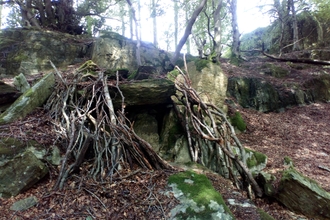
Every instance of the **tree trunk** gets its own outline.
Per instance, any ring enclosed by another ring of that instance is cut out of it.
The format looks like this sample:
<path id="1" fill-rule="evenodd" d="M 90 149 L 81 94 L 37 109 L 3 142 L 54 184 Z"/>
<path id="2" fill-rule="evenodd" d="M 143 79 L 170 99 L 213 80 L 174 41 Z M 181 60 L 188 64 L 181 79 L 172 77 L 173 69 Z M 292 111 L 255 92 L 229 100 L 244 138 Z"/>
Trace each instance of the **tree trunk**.
<path id="1" fill-rule="evenodd" d="M 189 10 L 190 12 L 189 8 L 188 3 L 189 5 L 189 1 L 186 1 L 185 16 L 185 21 L 188 22 L 189 18 Z M 191 49 L 189 36 L 186 43 L 187 51 L 188 52 L 186 53 L 191 54 Z"/>
<path id="2" fill-rule="evenodd" d="M 139 27 L 139 22 L 137 20 L 136 16 L 135 11 L 132 4 L 130 0 L 127 0 L 128 6 L 129 4 L 131 11 L 133 21 L 134 19 L 135 25 L 135 32 L 137 41 L 136 56 L 136 61 L 137 59 L 138 66 L 142 66 L 140 52 L 140 46 L 141 42 L 139 32 L 140 28 Z"/>
<path id="3" fill-rule="evenodd" d="M 132 39 L 133 41 L 134 37 L 134 24 L 133 17 L 132 13 L 129 13 L 129 17 L 130 29 L 130 39 Z M 128 5 L 129 9 L 130 11 L 130 5 Z"/>
<path id="4" fill-rule="evenodd" d="M 176 47 L 176 49 L 174 55 L 171 60 L 172 65 L 175 65 L 176 61 L 177 61 L 181 50 L 186 41 L 191 33 L 192 27 L 200 13 L 203 9 L 206 4 L 207 0 L 202 0 L 202 1 L 198 7 L 195 10 L 192 15 L 192 16 L 188 22 L 186 27 L 185 32 L 179 43 Z"/>
<path id="5" fill-rule="evenodd" d="M 220 13 L 223 6 L 223 0 L 218 0 L 218 4 L 216 4 L 216 0 L 213 0 L 212 2 L 215 7 L 216 5 L 216 11 L 215 9 L 213 17 L 214 21 L 214 27 L 213 46 L 213 50 L 216 54 L 218 59 L 219 58 L 220 58 L 222 50 L 221 41 L 221 20 Z"/>
<path id="6" fill-rule="evenodd" d="M 124 13 L 125 10 L 125 6 L 123 2 L 121 0 L 119 3 L 120 10 L 121 24 L 121 32 L 122 36 L 125 36 L 126 29 L 125 20 L 126 17 Z"/>
<path id="7" fill-rule="evenodd" d="M 292 18 L 293 34 L 293 51 L 297 51 L 301 50 L 301 46 L 299 41 L 298 28 L 298 24 L 297 19 L 296 12 L 293 0 L 289 0 L 289 5 L 291 9 L 292 14 Z"/>
<path id="8" fill-rule="evenodd" d="M 232 29 L 232 40 L 233 40 L 231 49 L 233 54 L 236 58 L 240 58 L 240 34 L 238 29 L 237 14 L 237 0 L 231 0 L 230 5 L 230 9 L 232 16 L 232 23 L 231 21 Z"/>
<path id="9" fill-rule="evenodd" d="M 3 6 L 1 4 L 0 7 L 0 30 L 2 26 L 2 10 Z"/>
<path id="10" fill-rule="evenodd" d="M 178 44 L 178 17 L 179 9 L 177 1 L 174 1 L 174 40 L 175 48 Z"/>
<path id="11" fill-rule="evenodd" d="M 153 29 L 153 42 L 156 47 L 158 47 L 158 42 L 157 27 L 157 16 L 156 11 L 157 13 L 155 1 L 156 0 L 152 0 L 152 13 Z"/>
<path id="12" fill-rule="evenodd" d="M 317 42 L 318 44 L 323 46 L 324 42 L 324 37 L 323 28 L 320 22 L 312 12 L 311 15 L 311 16 L 316 23 L 317 25 L 316 24 L 317 32 Z"/>

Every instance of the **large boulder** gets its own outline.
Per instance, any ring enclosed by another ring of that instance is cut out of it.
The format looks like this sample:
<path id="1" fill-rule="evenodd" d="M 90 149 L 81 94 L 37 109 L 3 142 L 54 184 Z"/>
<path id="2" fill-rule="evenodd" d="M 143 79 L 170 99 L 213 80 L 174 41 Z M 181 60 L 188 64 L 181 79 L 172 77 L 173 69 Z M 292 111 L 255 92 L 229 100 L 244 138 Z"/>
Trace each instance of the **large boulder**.
<path id="1" fill-rule="evenodd" d="M 81 37 L 74 36 L 67 34 L 60 33 L 43 30 L 15 29 L 5 29 L 0 31 L 0 51 L 2 55 L 2 59 L 0 59 L 0 67 L 1 65 L 0 73 L 7 75 L 17 75 L 22 72 L 25 75 L 31 75 L 36 74 L 41 71 L 52 69 L 49 60 L 50 60 L 58 67 L 66 68 L 68 65 L 81 62 L 83 58 L 88 57 L 91 50 L 92 40 L 85 39 Z"/>
<path id="2" fill-rule="evenodd" d="M 232 77 L 228 79 L 228 84 L 227 95 L 235 98 L 242 107 L 247 108 L 253 108 L 262 112 L 279 111 L 287 107 L 308 104 L 319 101 L 323 101 L 328 102 L 330 99 L 330 76 L 325 74 L 320 74 L 320 76 L 316 76 L 312 79 L 305 82 L 301 85 L 285 85 L 278 86 L 259 78 L 254 78 Z"/>
<path id="3" fill-rule="evenodd" d="M 161 104 L 171 104 L 171 95 L 175 94 L 175 88 L 174 83 L 166 79 L 146 79 L 144 80 L 134 81 L 126 83 L 122 83 L 119 87 L 125 98 L 125 105 L 128 106 L 156 105 Z M 114 104 L 116 107 L 120 107 L 122 102 L 122 97 L 118 93 L 117 89 L 113 89 Z"/>
<path id="4" fill-rule="evenodd" d="M 23 141 L 13 138 L 7 138 L 0 139 L 0 197 L 7 197 L 14 196 L 23 191 L 31 187 L 48 173 L 48 167 L 42 161 L 46 161 L 51 164 L 55 165 L 59 165 L 61 160 L 61 156 L 57 146 L 51 146 L 46 148 L 45 146 L 40 144 L 33 140 Z"/>
<path id="5" fill-rule="evenodd" d="M 45 75 L 42 79 L 31 88 L 29 89 L 8 108 L 5 112 L 0 115 L 0 124 L 10 123 L 15 120 L 24 118 L 28 114 L 32 112 L 35 108 L 41 106 L 47 99 L 51 94 L 52 91 L 55 84 L 55 79 L 53 73 L 48 73 L 50 74 Z"/>
<path id="6" fill-rule="evenodd" d="M 97 64 L 102 68 L 113 70 L 126 69 L 133 73 L 137 71 L 139 66 L 137 62 L 136 53 L 137 46 L 137 42 L 124 37 L 116 33 L 112 32 L 102 32 L 99 38 L 97 38 L 93 48 L 92 59 Z M 142 66 L 152 66 L 157 68 L 159 74 L 168 72 L 167 70 L 171 69 L 170 60 L 169 54 L 165 50 L 160 50 L 151 43 L 141 42 L 140 50 L 140 54 L 141 62 Z"/>
<path id="7" fill-rule="evenodd" d="M 48 172 L 47 166 L 38 159 L 33 153 L 29 151 L 25 151 L 25 152 L 19 155 L 8 161 L 4 164 L 0 166 L 0 196 L 7 197 L 14 196 L 23 191 L 29 188 L 34 184 L 44 177 Z"/>
<path id="8" fill-rule="evenodd" d="M 192 83 L 192 86 L 197 92 L 203 101 L 207 103 L 211 103 L 225 110 L 226 110 L 225 103 L 227 89 L 227 85 L 228 81 L 227 76 L 223 72 L 219 65 L 207 60 L 200 60 L 193 62 L 187 64 L 189 76 Z"/>
<path id="9" fill-rule="evenodd" d="M 321 188 L 316 182 L 304 176 L 292 167 L 284 171 L 277 193 L 275 196 L 276 199 L 282 203 L 292 211 L 298 212 L 310 217 L 320 219 L 330 219 L 330 193 Z"/>

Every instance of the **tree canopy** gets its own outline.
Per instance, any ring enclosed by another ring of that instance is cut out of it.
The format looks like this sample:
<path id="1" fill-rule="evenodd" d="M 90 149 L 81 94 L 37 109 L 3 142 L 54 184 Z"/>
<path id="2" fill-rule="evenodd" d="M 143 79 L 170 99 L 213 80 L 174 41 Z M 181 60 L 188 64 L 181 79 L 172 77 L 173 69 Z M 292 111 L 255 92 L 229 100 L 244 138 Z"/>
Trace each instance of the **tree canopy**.
<path id="1" fill-rule="evenodd" d="M 58 31 L 76 35 L 83 34 L 97 35 L 101 30 L 110 30 L 139 41 L 147 39 L 153 42 L 155 46 L 179 53 L 183 49 L 189 53 L 197 54 L 201 57 L 209 56 L 215 61 L 225 53 L 239 57 L 241 48 L 250 49 L 246 44 L 240 45 L 242 38 L 237 22 L 237 6 L 243 3 L 238 0 L 174 0 L 168 1 L 152 0 L 148 1 L 138 0 L 102 0 L 98 1 L 88 0 L 9 0 L 0 2 L 1 6 L 10 7 L 10 12 L 7 17 L 6 26 L 11 27 L 34 27 L 38 29 L 45 29 Z M 263 13 L 268 13 L 272 21 L 269 29 L 259 39 L 259 43 L 254 42 L 253 47 L 264 45 L 275 53 L 279 53 L 304 49 L 314 43 L 321 45 L 329 41 L 328 37 L 329 29 L 327 25 L 330 19 L 330 0 L 323 1 L 319 0 L 264 0 L 259 2 L 259 7 Z"/>

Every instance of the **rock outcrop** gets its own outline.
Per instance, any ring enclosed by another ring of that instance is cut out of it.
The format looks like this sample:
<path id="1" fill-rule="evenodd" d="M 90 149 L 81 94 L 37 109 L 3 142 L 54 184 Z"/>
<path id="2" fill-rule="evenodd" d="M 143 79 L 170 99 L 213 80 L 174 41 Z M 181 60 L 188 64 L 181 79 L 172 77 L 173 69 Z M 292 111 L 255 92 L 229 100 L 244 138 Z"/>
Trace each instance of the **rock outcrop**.
<path id="1" fill-rule="evenodd" d="M 261 112 L 280 111 L 287 107 L 299 105 L 305 105 L 319 101 L 326 102 L 330 100 L 330 75 L 321 75 L 307 81 L 302 86 L 287 86 L 285 85 L 277 86 L 259 78 L 232 77 L 228 79 L 227 95 L 235 98 L 242 107 L 247 108 L 253 108 Z"/>
<path id="2" fill-rule="evenodd" d="M 95 42 L 93 47 L 92 60 L 96 63 L 102 68 L 113 70 L 126 69 L 133 73 L 138 71 L 138 65 L 136 57 L 136 42 L 135 42 L 116 33 L 112 32 L 103 32 L 99 38 Z M 160 50 L 150 43 L 141 42 L 140 53 L 141 62 L 142 66 L 151 66 L 156 68 L 159 74 L 165 73 L 173 68 L 170 63 L 170 57 L 167 51 Z"/>
<path id="3" fill-rule="evenodd" d="M 17 75 L 21 73 L 25 75 L 32 75 L 44 71 L 52 69 L 49 61 L 51 60 L 57 68 L 66 68 L 68 65 L 81 62 L 86 57 L 90 56 L 90 54 L 92 43 L 91 39 L 69 35 L 56 32 L 24 29 L 5 29 L 0 31 L 0 67 L 0 75 Z"/>

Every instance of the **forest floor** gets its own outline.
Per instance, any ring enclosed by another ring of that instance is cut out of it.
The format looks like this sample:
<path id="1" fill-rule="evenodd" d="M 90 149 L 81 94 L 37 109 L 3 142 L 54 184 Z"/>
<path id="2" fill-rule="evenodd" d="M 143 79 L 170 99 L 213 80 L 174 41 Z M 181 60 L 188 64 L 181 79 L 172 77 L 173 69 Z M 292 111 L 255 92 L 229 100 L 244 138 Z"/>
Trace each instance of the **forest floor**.
<path id="1" fill-rule="evenodd" d="M 126 167 L 120 172 L 100 183 L 86 177 L 88 163 L 84 163 L 79 173 L 73 174 L 69 179 L 63 190 L 59 191 L 52 191 L 58 174 L 58 167 L 49 166 L 50 174 L 32 188 L 17 196 L 7 199 L 0 198 L 0 219 L 87 219 L 134 219 L 170 219 L 170 210 L 177 204 L 177 200 L 171 195 L 165 195 L 164 192 L 168 190 L 167 182 L 168 176 L 179 171 L 152 171 L 136 168 L 132 170 Z M 290 156 L 295 166 L 300 172 L 316 181 L 326 190 L 330 192 L 329 172 L 319 167 L 330 167 L 330 113 L 330 103 L 314 103 L 309 105 L 293 107 L 278 113 L 263 113 L 250 109 L 238 108 L 247 124 L 247 131 L 237 135 L 245 147 L 262 152 L 268 156 L 268 162 L 265 171 L 272 173 L 277 173 L 285 168 L 283 161 L 284 156 Z M 243 203 L 248 201 L 246 192 L 236 189 L 230 181 L 212 173 L 206 173 L 214 186 L 222 195 L 225 201 L 237 219 L 241 220 L 251 219 L 255 220 L 260 219 L 256 208 L 262 209 L 276 219 L 288 220 L 293 219 L 310 219 L 291 212 L 277 202 L 264 198 L 253 199 L 254 206 L 246 208 L 238 205 L 231 205 L 227 199 L 235 199 L 236 203 Z M 20 134 L 21 138 L 30 138 L 27 134 L 33 132 L 33 138 L 41 143 L 48 144 L 53 142 L 54 138 L 48 118 L 41 108 L 21 121 L 10 124 L 10 131 L 14 137 Z M 224 70 L 229 76 L 245 76 L 264 77 L 277 83 L 282 83 L 286 80 L 290 82 L 304 80 L 317 70 L 299 74 L 295 70 L 285 79 L 272 79 L 271 77 L 256 73 L 261 61 L 255 60 L 242 68 L 232 66 L 226 63 L 221 64 Z M 25 211 L 17 212 L 11 211 L 10 207 L 14 202 L 34 195 L 38 200 L 38 204 Z"/>

